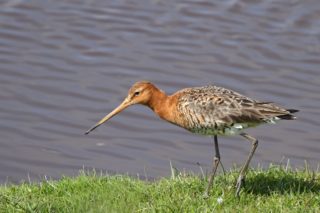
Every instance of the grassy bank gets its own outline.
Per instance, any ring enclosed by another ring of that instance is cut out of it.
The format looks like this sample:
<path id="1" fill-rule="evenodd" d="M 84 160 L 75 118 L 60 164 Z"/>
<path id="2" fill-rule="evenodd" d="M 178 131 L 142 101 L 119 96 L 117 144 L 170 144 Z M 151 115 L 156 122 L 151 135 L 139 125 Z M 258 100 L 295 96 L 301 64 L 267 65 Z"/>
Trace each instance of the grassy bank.
<path id="1" fill-rule="evenodd" d="M 320 174 L 311 172 L 307 170 L 301 171 L 286 170 L 278 166 L 272 166 L 267 170 L 252 170 L 248 173 L 245 186 L 242 190 L 240 199 L 236 198 L 234 186 L 238 173 L 230 172 L 225 175 L 219 175 L 216 179 L 210 198 L 204 200 L 203 193 L 207 182 L 201 178 L 193 175 L 180 174 L 174 177 L 151 182 L 147 182 L 124 176 L 103 176 L 92 174 L 81 174 L 75 178 L 64 178 L 59 181 L 45 181 L 39 184 L 25 184 L 0 187 L 0 212 L 210 212 L 214 211 L 223 212 L 320 212 Z"/>

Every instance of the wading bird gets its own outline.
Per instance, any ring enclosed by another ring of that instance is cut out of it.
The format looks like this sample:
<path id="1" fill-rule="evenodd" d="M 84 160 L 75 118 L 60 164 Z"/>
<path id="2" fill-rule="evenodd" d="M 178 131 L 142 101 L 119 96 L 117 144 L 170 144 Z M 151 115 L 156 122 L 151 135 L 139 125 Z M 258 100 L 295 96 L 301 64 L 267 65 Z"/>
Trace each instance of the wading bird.
<path id="1" fill-rule="evenodd" d="M 171 95 L 167 95 L 150 82 L 145 81 L 141 81 L 134 84 L 130 89 L 127 96 L 121 104 L 92 127 L 85 134 L 89 133 L 108 120 L 128 107 L 135 104 L 141 104 L 149 107 L 161 118 L 171 123 L 181 127 L 193 133 L 204 135 L 213 136 L 215 153 L 210 178 L 204 195 L 208 197 L 220 160 L 220 155 L 217 136 L 232 135 L 238 134 L 251 142 L 252 146 L 251 150 L 240 172 L 236 185 L 236 196 L 239 196 L 241 186 L 244 180 L 246 172 L 252 157 L 258 145 L 258 140 L 244 132 L 244 129 L 266 123 L 274 123 L 279 120 L 292 120 L 296 118 L 291 114 L 299 111 L 294 109 L 287 109 L 277 106 L 270 102 L 261 102 L 247 97 L 231 90 L 225 88 L 214 86 L 209 86 L 189 88 L 183 89 Z"/>

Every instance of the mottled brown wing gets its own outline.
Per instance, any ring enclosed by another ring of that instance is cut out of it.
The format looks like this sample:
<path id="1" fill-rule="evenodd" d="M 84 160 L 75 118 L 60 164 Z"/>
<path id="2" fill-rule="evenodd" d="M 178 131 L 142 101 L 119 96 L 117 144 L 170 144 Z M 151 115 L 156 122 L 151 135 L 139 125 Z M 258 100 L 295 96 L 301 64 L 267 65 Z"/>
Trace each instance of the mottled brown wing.
<path id="1" fill-rule="evenodd" d="M 251 109 L 255 110 L 256 113 L 259 118 L 265 121 L 269 121 L 267 120 L 270 119 L 277 117 L 281 119 L 292 119 L 296 118 L 290 114 L 299 111 L 297 110 L 292 110 L 294 111 L 288 110 L 286 109 L 269 102 L 255 102 Z"/>
<path id="2" fill-rule="evenodd" d="M 260 123 L 266 121 L 271 118 L 278 116 L 289 114 L 290 112 L 269 102 L 258 102 L 254 100 L 233 91 L 221 87 L 211 86 L 203 87 L 185 89 L 180 97 L 179 105 L 179 109 L 185 116 L 189 129 L 200 128 L 222 128 L 237 123 Z"/>

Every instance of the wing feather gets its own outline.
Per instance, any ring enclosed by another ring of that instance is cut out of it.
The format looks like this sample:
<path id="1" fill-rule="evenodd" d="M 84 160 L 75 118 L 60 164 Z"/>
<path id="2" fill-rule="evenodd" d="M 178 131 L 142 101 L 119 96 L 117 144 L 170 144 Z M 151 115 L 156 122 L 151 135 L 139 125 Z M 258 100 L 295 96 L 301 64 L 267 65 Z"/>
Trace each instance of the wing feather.
<path id="1" fill-rule="evenodd" d="M 285 119 L 291 118 L 291 112 L 270 102 L 260 102 L 249 98 L 236 92 L 221 87 L 211 86 L 204 87 L 198 87 L 182 90 L 179 102 L 180 104 L 178 108 L 184 113 L 188 114 L 186 117 L 189 128 L 211 128 L 231 125 L 235 123 L 257 123 L 266 122 L 271 119 L 277 117 Z"/>

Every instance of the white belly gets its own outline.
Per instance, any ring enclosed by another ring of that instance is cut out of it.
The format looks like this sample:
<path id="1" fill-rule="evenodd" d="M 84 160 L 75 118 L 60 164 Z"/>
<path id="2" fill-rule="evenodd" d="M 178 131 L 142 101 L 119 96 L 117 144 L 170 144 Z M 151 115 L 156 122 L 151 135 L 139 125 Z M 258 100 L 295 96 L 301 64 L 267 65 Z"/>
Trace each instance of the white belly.
<path id="1" fill-rule="evenodd" d="M 213 127 L 194 128 L 188 130 L 196 134 L 207 135 L 233 135 L 241 133 L 243 130 L 248 128 L 251 127 L 257 126 L 259 123 L 236 123 L 231 126 L 223 126 L 215 128 Z"/>

